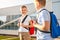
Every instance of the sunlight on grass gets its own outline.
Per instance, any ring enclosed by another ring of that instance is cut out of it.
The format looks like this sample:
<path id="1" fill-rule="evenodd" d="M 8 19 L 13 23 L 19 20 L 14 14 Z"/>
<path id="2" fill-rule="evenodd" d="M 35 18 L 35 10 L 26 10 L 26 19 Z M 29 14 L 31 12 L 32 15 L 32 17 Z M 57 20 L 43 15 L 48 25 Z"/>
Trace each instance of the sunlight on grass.
<path id="1" fill-rule="evenodd" d="M 0 34 L 0 40 L 2 39 L 11 38 L 11 36 L 1 36 Z"/>
<path id="2" fill-rule="evenodd" d="M 1 36 L 0 34 L 0 40 L 4 39 L 13 40 L 19 40 L 19 37 L 7 36 Z M 8 39 L 8 38 L 12 38 L 13 39 Z M 34 40 L 34 38 L 30 39 L 33 40 Z"/>
<path id="3" fill-rule="evenodd" d="M 12 40 L 19 40 L 18 36 L 17 38 L 9 39 Z"/>

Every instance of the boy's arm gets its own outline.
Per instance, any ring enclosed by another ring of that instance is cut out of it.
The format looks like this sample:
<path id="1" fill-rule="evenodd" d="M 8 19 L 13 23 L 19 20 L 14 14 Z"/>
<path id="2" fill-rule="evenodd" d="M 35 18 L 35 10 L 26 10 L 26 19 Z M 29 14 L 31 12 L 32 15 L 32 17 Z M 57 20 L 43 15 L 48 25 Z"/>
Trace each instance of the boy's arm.
<path id="1" fill-rule="evenodd" d="M 44 31 L 48 31 L 50 28 L 50 23 L 47 21 L 45 21 L 42 25 L 35 23 L 37 24 L 34 24 L 35 27 L 39 29 Z"/>
<path id="2" fill-rule="evenodd" d="M 18 23 L 17 26 L 20 27 L 20 23 Z"/>

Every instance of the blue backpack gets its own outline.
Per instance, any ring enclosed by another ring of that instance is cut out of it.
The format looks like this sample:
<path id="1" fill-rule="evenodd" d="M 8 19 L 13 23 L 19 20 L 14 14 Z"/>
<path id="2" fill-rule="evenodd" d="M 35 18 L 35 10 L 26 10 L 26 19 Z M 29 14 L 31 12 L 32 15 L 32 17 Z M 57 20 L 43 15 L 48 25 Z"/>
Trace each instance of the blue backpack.
<path id="1" fill-rule="evenodd" d="M 58 38 L 56 37 L 60 36 L 60 27 L 56 17 L 53 13 L 54 12 L 50 12 L 51 23 L 50 24 L 51 28 L 50 29 L 52 38 Z"/>
<path id="2" fill-rule="evenodd" d="M 48 10 L 44 9 L 40 11 L 40 12 L 44 10 L 48 11 L 50 14 L 50 29 L 51 37 L 54 38 L 58 38 L 56 37 L 60 36 L 60 27 L 56 17 L 54 13 L 53 15 L 53 12 L 49 12 Z"/>

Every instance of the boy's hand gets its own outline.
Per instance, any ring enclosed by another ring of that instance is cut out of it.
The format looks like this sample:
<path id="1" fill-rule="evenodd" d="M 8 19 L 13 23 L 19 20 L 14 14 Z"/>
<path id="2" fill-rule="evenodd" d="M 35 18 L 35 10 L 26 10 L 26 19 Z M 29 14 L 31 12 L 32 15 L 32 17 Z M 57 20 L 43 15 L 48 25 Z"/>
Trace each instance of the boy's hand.
<path id="1" fill-rule="evenodd" d="M 24 25 L 22 24 L 24 23 L 18 23 L 17 26 L 19 26 L 19 27 Z"/>
<path id="2" fill-rule="evenodd" d="M 20 22 L 20 26 L 23 26 L 25 24 L 21 23 Z"/>
<path id="3" fill-rule="evenodd" d="M 17 26 L 20 27 L 20 23 L 18 23 Z"/>
<path id="4" fill-rule="evenodd" d="M 37 23 L 35 20 L 33 24 L 34 26 L 35 28 L 37 24 Z"/>

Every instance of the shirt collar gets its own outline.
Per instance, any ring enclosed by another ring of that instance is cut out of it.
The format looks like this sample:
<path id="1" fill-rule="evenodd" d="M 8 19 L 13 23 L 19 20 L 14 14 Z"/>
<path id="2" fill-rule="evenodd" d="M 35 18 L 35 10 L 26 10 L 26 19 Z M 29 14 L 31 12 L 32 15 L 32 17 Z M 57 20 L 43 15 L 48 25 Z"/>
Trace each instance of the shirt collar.
<path id="1" fill-rule="evenodd" d="M 24 17 L 28 14 L 23 15 L 22 13 L 22 17 Z"/>
<path id="2" fill-rule="evenodd" d="M 45 7 L 43 7 L 40 9 L 36 11 L 39 12 L 43 9 L 45 9 Z"/>

